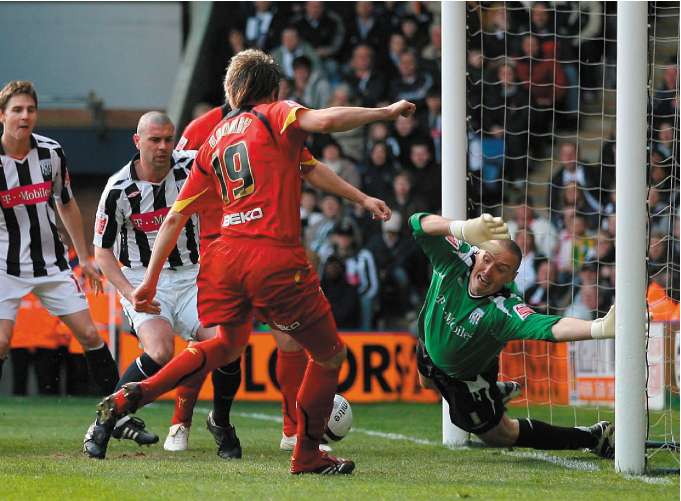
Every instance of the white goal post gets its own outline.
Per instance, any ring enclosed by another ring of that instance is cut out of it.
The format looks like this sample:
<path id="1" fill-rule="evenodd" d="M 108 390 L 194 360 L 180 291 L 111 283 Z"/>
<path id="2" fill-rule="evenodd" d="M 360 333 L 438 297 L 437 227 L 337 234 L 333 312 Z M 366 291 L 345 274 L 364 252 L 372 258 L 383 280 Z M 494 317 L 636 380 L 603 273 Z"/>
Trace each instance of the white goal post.
<path id="1" fill-rule="evenodd" d="M 617 133 L 616 154 L 617 163 L 616 174 L 617 200 L 625 203 L 617 203 L 616 234 L 616 305 L 615 400 L 616 442 L 615 467 L 618 472 L 643 475 L 645 468 L 646 412 L 645 408 L 646 390 L 645 320 L 646 310 L 646 260 L 647 182 L 646 169 L 648 78 L 647 28 L 648 6 L 646 2 L 638 1 L 631 2 L 617 1 L 617 103 L 616 126 Z"/>
<path id="2" fill-rule="evenodd" d="M 449 218 L 466 219 L 467 195 L 466 191 L 467 139 L 466 108 L 466 2 L 444 1 L 442 7 L 442 130 L 443 137 L 442 146 L 442 215 Z M 463 446 L 468 442 L 468 433 L 452 424 L 449 417 L 449 406 L 443 398 L 442 406 L 443 444 L 450 447 Z"/>

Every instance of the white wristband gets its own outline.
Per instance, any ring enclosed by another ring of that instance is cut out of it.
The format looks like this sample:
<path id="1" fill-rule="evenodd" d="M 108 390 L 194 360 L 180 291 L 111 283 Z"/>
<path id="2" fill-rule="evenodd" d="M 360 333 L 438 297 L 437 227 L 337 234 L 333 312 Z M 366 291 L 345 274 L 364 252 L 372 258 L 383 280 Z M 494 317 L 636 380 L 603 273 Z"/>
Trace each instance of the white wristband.
<path id="1" fill-rule="evenodd" d="M 460 240 L 466 240 L 463 233 L 463 229 L 464 221 L 452 220 L 449 225 L 449 231 L 451 235 Z"/>
<path id="2" fill-rule="evenodd" d="M 593 320 L 590 327 L 591 334 L 591 338 L 594 339 L 599 339 L 603 337 L 603 330 L 602 319 L 598 318 L 598 319 Z"/>

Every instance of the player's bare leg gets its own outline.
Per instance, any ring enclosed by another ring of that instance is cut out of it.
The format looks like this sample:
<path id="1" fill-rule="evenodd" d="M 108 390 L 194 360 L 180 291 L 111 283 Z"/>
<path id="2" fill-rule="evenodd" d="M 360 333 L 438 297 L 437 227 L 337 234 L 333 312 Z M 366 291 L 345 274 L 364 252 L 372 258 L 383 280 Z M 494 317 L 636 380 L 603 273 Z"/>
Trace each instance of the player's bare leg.
<path id="1" fill-rule="evenodd" d="M 322 439 L 326 423 L 332 409 L 334 396 L 337 390 L 340 368 L 347 355 L 346 347 L 338 335 L 333 315 L 329 312 L 316 322 L 295 333 L 295 338 L 312 357 L 308 362 L 304 378 L 297 396 L 297 441 L 291 460 L 291 473 L 296 474 L 306 473 L 325 474 L 350 474 L 356 465 L 352 461 L 334 457 L 319 450 L 319 445 Z"/>

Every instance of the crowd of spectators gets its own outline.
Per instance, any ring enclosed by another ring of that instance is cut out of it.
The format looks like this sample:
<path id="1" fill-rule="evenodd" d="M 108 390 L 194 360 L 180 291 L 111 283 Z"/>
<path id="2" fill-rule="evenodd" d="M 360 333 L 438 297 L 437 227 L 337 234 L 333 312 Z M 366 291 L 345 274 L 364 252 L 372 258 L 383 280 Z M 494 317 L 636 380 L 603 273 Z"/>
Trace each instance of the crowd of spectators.
<path id="1" fill-rule="evenodd" d="M 381 123 L 350 132 L 310 136 L 308 148 L 347 182 L 387 201 L 395 212 L 392 220 L 379 225 L 359 208 L 306 186 L 301 202 L 302 234 L 342 329 L 367 329 L 401 327 L 415 318 L 428 282 L 428 264 L 410 236 L 407 220 L 415 211 L 439 211 L 441 192 L 441 32 L 438 2 L 242 2 L 241 23 L 232 26 L 226 38 L 233 53 L 250 46 L 269 51 L 285 72 L 278 97 L 294 100 L 313 108 L 341 105 L 377 106 L 403 98 L 417 103 L 419 113 L 391 124 Z M 539 311 L 564 312 L 590 319 L 612 302 L 614 291 L 615 182 L 614 131 L 605 128 L 599 162 L 583 162 L 578 139 L 581 112 L 603 96 L 603 89 L 614 88 L 614 6 L 603 2 L 467 2 L 469 159 L 469 216 L 484 210 L 504 215 L 510 222 L 512 234 L 525 252 L 517 284 L 529 303 Z M 669 296 L 679 300 L 678 257 L 678 117 L 678 77 L 675 61 L 665 66 L 652 105 L 650 173 L 651 246 L 650 269 L 652 279 Z M 539 196 L 529 197 L 527 178 L 548 163 L 552 164 Z"/>

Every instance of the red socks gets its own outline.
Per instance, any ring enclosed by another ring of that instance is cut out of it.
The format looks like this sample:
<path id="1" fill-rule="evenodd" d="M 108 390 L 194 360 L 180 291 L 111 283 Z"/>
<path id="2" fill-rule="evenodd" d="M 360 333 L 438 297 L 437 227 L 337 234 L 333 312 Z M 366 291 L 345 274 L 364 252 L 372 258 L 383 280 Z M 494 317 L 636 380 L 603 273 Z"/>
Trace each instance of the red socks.
<path id="1" fill-rule="evenodd" d="M 334 396 L 337 390 L 340 368 L 334 369 L 327 369 L 309 360 L 305 374 L 297 399 L 297 441 L 294 451 L 293 458 L 298 464 L 317 459 L 320 453 L 318 447 L 323 435 L 325 426 L 332 409 Z"/>
<path id="2" fill-rule="evenodd" d="M 194 407 L 198 398 L 203 381 L 201 378 L 200 384 L 196 385 L 183 384 L 177 387 L 176 392 L 174 412 L 171 423 L 172 425 L 183 424 L 188 427 L 191 425 Z"/>
<path id="3" fill-rule="evenodd" d="M 200 387 L 207 373 L 212 370 L 227 363 L 230 359 L 239 354 L 240 347 L 236 349 L 219 336 L 209 340 L 203 341 L 185 349 L 153 376 L 139 383 L 142 391 L 142 399 L 138 406 L 140 407 L 155 400 L 161 395 L 180 385 L 196 386 Z M 123 391 L 119 390 L 114 397 L 117 412 L 127 411 L 128 407 L 123 396 Z"/>
<path id="4" fill-rule="evenodd" d="M 276 374 L 282 396 L 283 433 L 287 436 L 295 435 L 297 431 L 296 400 L 306 369 L 308 362 L 308 357 L 304 350 L 288 352 L 279 349 L 277 353 Z"/>

